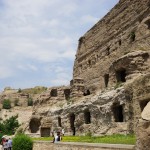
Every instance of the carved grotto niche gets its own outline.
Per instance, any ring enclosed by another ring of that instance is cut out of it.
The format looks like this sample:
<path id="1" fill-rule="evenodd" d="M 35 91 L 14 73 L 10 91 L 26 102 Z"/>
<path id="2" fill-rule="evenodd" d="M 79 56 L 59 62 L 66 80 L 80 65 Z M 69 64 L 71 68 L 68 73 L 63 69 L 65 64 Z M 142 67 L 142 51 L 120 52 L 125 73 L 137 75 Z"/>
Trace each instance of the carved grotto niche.
<path id="1" fill-rule="evenodd" d="M 50 135 L 50 127 L 41 127 L 41 132 L 40 130 L 41 134 L 41 137 L 49 137 Z"/>
<path id="2" fill-rule="evenodd" d="M 58 126 L 61 127 L 62 126 L 61 123 L 61 117 L 58 117 Z"/>
<path id="3" fill-rule="evenodd" d="M 36 133 L 38 131 L 41 124 L 40 120 L 35 118 L 33 118 L 32 120 L 31 118 L 29 125 L 31 132 L 32 133 Z"/>
<path id="4" fill-rule="evenodd" d="M 57 97 L 57 89 L 52 89 L 50 93 L 51 97 Z"/>
<path id="5" fill-rule="evenodd" d="M 124 122 L 123 110 L 123 106 L 117 103 L 114 103 L 112 107 L 112 110 L 115 123 L 116 122 Z"/>
<path id="6" fill-rule="evenodd" d="M 89 110 L 88 109 L 84 111 L 84 116 L 85 124 L 90 124 L 91 122 L 91 114 Z"/>
<path id="7" fill-rule="evenodd" d="M 71 114 L 70 115 L 70 127 L 72 131 L 72 135 L 75 135 L 75 124 L 74 126 L 75 118 L 75 114 L 73 113 Z"/>
<path id="8" fill-rule="evenodd" d="M 108 87 L 109 79 L 109 74 L 105 74 L 104 77 L 105 88 L 106 87 Z"/>
<path id="9" fill-rule="evenodd" d="M 70 92 L 71 94 L 70 89 L 65 89 L 64 92 L 65 98 L 67 101 L 70 97 Z"/>
<path id="10" fill-rule="evenodd" d="M 116 71 L 116 76 L 117 82 L 126 82 L 126 69 L 122 68 Z"/>
<path id="11" fill-rule="evenodd" d="M 84 90 L 86 91 L 82 94 L 85 96 L 87 96 L 91 94 L 90 90 L 88 89 L 89 90 Z"/>

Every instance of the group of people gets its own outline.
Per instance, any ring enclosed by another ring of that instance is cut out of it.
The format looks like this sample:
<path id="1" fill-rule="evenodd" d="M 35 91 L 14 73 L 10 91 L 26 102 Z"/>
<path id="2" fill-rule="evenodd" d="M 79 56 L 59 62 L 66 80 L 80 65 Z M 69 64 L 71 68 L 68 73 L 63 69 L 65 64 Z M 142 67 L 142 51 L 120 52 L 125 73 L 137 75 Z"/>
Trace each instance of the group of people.
<path id="1" fill-rule="evenodd" d="M 8 139 L 4 137 L 2 137 L 1 146 L 2 144 L 2 150 L 12 150 L 12 140 L 10 138 Z"/>

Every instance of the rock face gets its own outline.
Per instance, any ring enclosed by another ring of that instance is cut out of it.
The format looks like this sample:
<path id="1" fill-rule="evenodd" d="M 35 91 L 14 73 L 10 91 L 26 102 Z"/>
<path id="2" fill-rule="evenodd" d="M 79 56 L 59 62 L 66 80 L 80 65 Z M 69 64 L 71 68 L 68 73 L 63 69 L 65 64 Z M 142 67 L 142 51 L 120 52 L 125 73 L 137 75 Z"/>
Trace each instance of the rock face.
<path id="1" fill-rule="evenodd" d="M 49 136 L 49 133 L 63 129 L 65 130 L 65 134 L 72 135 L 81 134 L 79 135 L 88 134 L 98 135 L 109 134 L 126 134 L 136 132 L 138 136 L 137 147 L 142 145 L 145 141 L 141 139 L 145 136 L 149 139 L 149 116 L 150 86 L 150 5 L 150 0 L 120 0 L 118 4 L 101 20 L 79 39 L 79 43 L 73 70 L 73 78 L 70 83 L 70 86 L 50 87 L 34 97 L 34 103 L 32 116 L 25 129 L 26 133 L 37 134 L 44 136 Z M 139 122 L 138 119 L 146 119 L 146 121 Z M 140 131 L 146 131 L 142 135 Z"/>
<path id="2" fill-rule="evenodd" d="M 150 40 L 150 1 L 148 0 L 141 1 L 135 0 L 120 0 L 118 4 L 101 20 L 79 39 L 79 43 L 73 70 L 73 78 L 70 83 L 70 86 L 65 87 L 53 87 L 44 92 L 35 99 L 34 104 L 33 115 L 39 115 L 41 118 L 37 132 L 44 136 L 46 132 L 48 133 L 59 130 L 64 129 L 66 134 L 70 135 L 81 134 L 91 134 L 96 135 L 120 133 L 121 134 L 126 134 L 136 132 L 138 120 L 141 118 L 141 113 L 142 113 L 143 119 L 149 117 L 143 111 L 144 108 L 150 100 L 150 44 L 149 46 Z M 44 121 L 45 116 L 50 119 Z M 48 125 L 42 126 L 43 122 L 44 122 Z M 32 127 L 30 126 L 28 133 Z"/>
<path id="3" fill-rule="evenodd" d="M 150 133 L 150 121 L 142 120 L 143 119 L 139 120 L 137 128 L 137 133 L 136 131 L 137 139 L 136 146 L 136 150 L 149 150 L 150 146 L 150 141 L 149 143 L 150 139 L 150 135 L 149 137 Z"/>
<path id="4" fill-rule="evenodd" d="M 84 79 L 84 84 L 86 88 L 90 90 L 91 94 L 95 92 L 95 90 L 99 90 L 106 87 L 106 86 L 111 87 L 116 84 L 119 79 L 119 74 L 124 74 L 126 80 L 129 79 L 138 73 L 142 73 L 149 70 L 147 61 L 148 55 L 147 53 L 149 49 L 149 26 L 147 22 L 150 19 L 149 14 L 149 0 L 139 1 L 135 0 L 129 1 L 131 0 L 121 0 L 105 17 L 96 24 L 84 35 L 79 39 L 79 44 L 74 65 L 73 77 L 79 77 Z M 144 52 L 146 54 L 141 54 Z"/>

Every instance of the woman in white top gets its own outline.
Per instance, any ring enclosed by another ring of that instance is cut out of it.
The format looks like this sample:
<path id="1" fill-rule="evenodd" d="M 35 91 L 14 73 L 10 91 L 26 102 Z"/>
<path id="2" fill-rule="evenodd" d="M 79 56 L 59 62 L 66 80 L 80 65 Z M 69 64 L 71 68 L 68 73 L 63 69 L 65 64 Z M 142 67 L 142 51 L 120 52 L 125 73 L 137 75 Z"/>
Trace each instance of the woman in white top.
<path id="1" fill-rule="evenodd" d="M 58 135 L 54 136 L 53 143 L 63 140 L 62 139 L 60 135 L 60 132 L 57 132 L 57 134 Z"/>

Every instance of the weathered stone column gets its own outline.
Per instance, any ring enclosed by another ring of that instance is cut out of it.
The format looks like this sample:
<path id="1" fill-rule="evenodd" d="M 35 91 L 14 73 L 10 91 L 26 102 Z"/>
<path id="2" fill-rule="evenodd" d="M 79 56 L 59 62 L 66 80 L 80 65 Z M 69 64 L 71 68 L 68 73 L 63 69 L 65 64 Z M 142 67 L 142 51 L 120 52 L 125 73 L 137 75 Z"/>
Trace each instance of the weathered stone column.
<path id="1" fill-rule="evenodd" d="M 136 133 L 137 139 L 136 146 L 136 150 L 150 150 L 150 101 L 145 107 L 141 115 L 142 118 L 139 121 L 137 127 Z"/>

